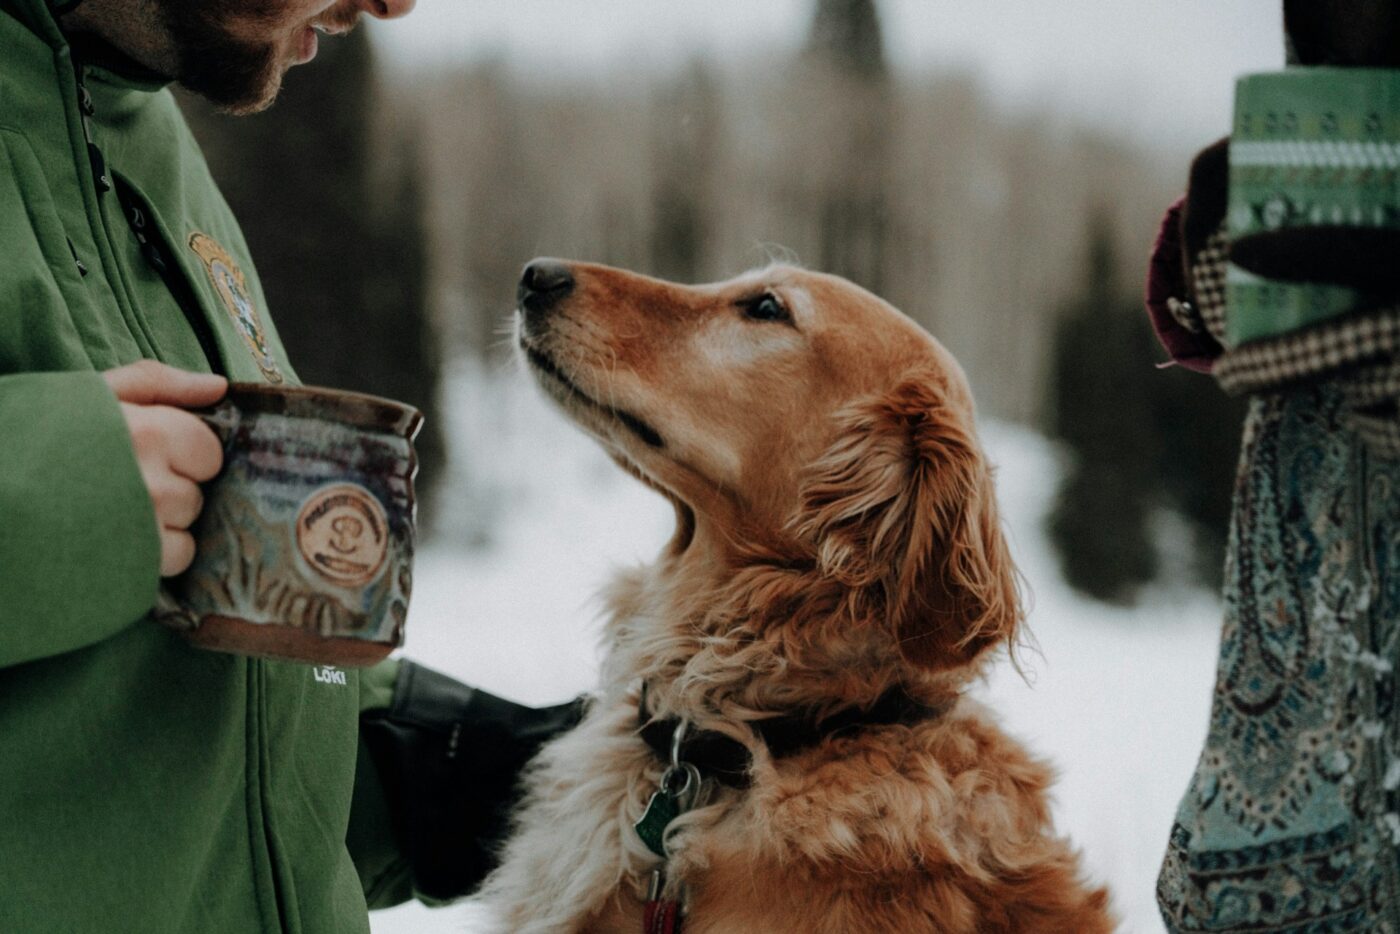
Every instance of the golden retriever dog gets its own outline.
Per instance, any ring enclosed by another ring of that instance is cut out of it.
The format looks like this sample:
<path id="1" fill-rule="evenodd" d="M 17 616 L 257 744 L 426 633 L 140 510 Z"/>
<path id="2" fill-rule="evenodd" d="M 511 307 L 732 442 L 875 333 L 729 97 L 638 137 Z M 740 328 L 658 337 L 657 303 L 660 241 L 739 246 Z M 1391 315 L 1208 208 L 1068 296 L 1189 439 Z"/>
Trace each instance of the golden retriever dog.
<path id="1" fill-rule="evenodd" d="M 840 278 L 778 265 L 717 285 L 686 287 L 602 266 L 538 259 L 527 266 L 519 288 L 518 342 L 529 368 L 546 393 L 626 470 L 675 505 L 677 531 L 655 563 L 624 573 L 610 586 L 601 689 L 580 726 L 545 747 L 530 769 L 515 831 L 483 893 L 510 932 L 668 932 L 707 934 L 908 932 L 1108 932 L 1114 927 L 1105 890 L 1086 885 L 1073 848 L 1053 830 L 1047 799 L 1052 771 L 1006 735 L 965 689 L 1022 622 L 1016 575 L 1000 528 L 990 470 L 975 436 L 973 399 L 958 363 L 932 336 L 885 302 Z"/>

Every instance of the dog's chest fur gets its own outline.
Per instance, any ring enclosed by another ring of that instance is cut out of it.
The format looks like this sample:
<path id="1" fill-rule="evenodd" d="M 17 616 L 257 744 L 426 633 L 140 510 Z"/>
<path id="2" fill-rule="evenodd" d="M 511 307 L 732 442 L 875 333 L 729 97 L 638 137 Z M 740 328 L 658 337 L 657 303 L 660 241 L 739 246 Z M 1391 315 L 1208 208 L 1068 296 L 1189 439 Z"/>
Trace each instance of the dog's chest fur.
<path id="1" fill-rule="evenodd" d="M 667 876 L 684 882 L 690 895 L 686 934 L 749 934 L 754 931 L 847 934 L 895 930 L 966 932 L 1057 930 L 1108 931 L 1091 920 L 1066 928 L 1034 927 L 996 914 L 1009 894 L 991 883 L 1007 869 L 1029 878 L 1049 866 L 1054 897 L 1089 894 L 1079 883 L 1073 852 L 1052 834 L 1045 796 L 1050 771 L 1005 737 L 979 705 L 964 698 L 948 714 L 913 726 L 883 726 L 855 731 L 775 762 L 760 743 L 754 746 L 753 783 L 743 790 L 711 784 L 708 800 L 675 824 Z M 499 914 L 499 930 L 530 934 L 586 932 L 632 934 L 642 929 L 640 895 L 658 861 L 633 830 L 666 766 L 638 735 L 637 685 L 647 680 L 664 715 L 730 711 L 731 730 L 755 704 L 811 686 L 801 678 L 784 688 L 793 660 L 698 627 L 688 607 L 704 595 L 680 593 L 668 576 L 653 568 L 625 575 L 613 589 L 602 693 L 579 728 L 546 747 L 529 771 L 526 802 L 500 868 L 483 893 Z M 693 715 L 699 728 L 716 729 L 721 724 Z"/>

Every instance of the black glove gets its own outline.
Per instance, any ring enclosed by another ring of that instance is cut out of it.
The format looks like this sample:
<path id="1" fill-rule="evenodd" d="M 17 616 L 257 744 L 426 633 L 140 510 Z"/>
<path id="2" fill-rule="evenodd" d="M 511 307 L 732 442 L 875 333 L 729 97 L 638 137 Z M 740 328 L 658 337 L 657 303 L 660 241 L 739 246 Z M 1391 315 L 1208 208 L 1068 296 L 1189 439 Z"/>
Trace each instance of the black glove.
<path id="1" fill-rule="evenodd" d="M 501 845 L 509 829 L 509 816 L 518 799 L 520 772 L 543 744 L 576 725 L 584 714 L 584 699 L 541 710 L 522 706 L 461 684 L 441 674 L 405 661 L 396 680 L 393 701 L 388 709 L 366 711 L 361 718 L 361 737 L 369 752 L 386 795 L 395 841 L 410 867 L 415 893 L 432 901 L 446 901 L 471 893 L 497 864 Z"/>

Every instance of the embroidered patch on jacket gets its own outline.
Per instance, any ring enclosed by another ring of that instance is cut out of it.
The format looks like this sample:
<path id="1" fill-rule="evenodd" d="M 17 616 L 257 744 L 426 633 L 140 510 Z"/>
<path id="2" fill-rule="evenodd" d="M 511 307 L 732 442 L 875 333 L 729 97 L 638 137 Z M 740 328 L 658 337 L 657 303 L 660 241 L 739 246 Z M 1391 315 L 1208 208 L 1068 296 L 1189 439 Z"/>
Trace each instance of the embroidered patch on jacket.
<path id="1" fill-rule="evenodd" d="M 272 383 L 282 383 L 284 377 L 270 347 L 255 303 L 248 289 L 243 272 L 227 251 L 214 239 L 197 231 L 190 236 L 189 246 L 202 261 L 212 284 L 263 374 Z"/>

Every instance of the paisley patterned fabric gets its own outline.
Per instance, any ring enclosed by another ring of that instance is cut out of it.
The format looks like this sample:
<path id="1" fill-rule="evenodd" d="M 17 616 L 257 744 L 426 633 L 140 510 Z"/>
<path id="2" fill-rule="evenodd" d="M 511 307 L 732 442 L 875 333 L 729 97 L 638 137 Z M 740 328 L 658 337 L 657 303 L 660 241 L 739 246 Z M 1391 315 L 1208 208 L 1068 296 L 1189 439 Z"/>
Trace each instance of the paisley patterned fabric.
<path id="1" fill-rule="evenodd" d="M 1396 707 L 1396 665 L 1400 660 L 1400 461 L 1379 456 L 1348 429 L 1341 391 L 1314 387 L 1252 399 L 1238 477 L 1226 572 L 1226 612 L 1209 734 L 1193 780 L 1180 806 L 1157 888 L 1165 924 L 1171 932 L 1277 932 L 1281 934 L 1400 933 L 1400 713 Z"/>

